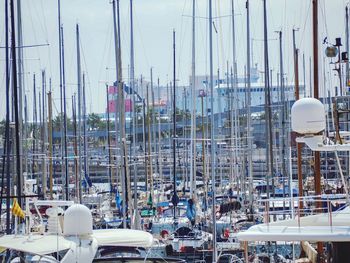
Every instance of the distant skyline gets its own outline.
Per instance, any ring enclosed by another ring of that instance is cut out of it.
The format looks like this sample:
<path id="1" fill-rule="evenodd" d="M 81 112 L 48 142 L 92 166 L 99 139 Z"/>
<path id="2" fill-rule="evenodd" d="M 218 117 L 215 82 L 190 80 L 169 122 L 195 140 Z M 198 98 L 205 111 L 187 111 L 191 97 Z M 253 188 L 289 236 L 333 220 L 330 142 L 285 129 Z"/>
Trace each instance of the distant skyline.
<path id="1" fill-rule="evenodd" d="M 82 59 L 82 69 L 86 73 L 88 110 L 101 113 L 106 109 L 105 82 L 111 84 L 115 79 L 115 63 L 114 58 L 112 5 L 109 0 L 61 0 L 62 21 L 64 28 L 67 98 L 77 91 L 75 25 L 79 22 L 81 37 Z M 172 30 L 176 29 L 177 59 L 177 77 L 179 85 L 187 85 L 191 71 L 192 0 L 134 0 L 135 77 L 140 78 L 141 73 L 149 82 L 150 68 L 153 67 L 154 81 L 159 77 L 161 86 L 172 80 Z M 50 44 L 47 46 L 24 49 L 25 69 L 25 89 L 30 109 L 32 104 L 33 74 L 37 74 L 37 87 L 41 86 L 41 70 L 45 69 L 48 78 L 52 78 L 52 88 L 54 92 L 54 115 L 59 112 L 58 24 L 57 18 L 57 0 L 22 0 L 23 32 L 24 45 Z M 275 81 L 279 67 L 278 35 L 274 31 L 283 30 L 284 71 L 290 83 L 293 78 L 292 28 L 300 28 L 296 34 L 297 46 L 300 50 L 300 55 L 305 54 L 307 75 L 306 84 L 309 84 L 309 60 L 312 48 L 311 22 L 312 16 L 312 0 L 267 0 L 268 16 L 269 50 L 270 65 Z M 328 59 L 323 63 L 324 46 L 322 42 L 326 36 L 331 43 L 337 37 L 342 37 L 345 46 L 345 0 L 319 0 L 320 95 L 324 94 L 323 83 L 323 73 L 325 68 L 326 80 L 325 85 L 334 90 L 334 86 L 338 86 L 337 80 Z M 232 65 L 232 49 L 231 0 L 213 0 L 214 16 L 222 18 L 214 20 L 218 34 L 214 31 L 214 63 L 215 75 L 219 68 L 221 76 L 226 72 L 226 64 Z M 196 34 L 196 66 L 198 75 L 209 74 L 208 39 L 207 0 L 196 0 L 197 25 Z M 263 70 L 263 17 L 262 0 L 250 0 L 251 12 L 251 32 L 253 56 L 253 62 L 258 64 L 259 70 Z M 245 0 L 235 0 L 235 12 L 238 73 L 243 75 L 246 62 L 246 17 Z M 128 82 L 128 70 L 130 50 L 129 4 L 131 0 L 120 0 L 121 14 L 121 28 L 123 75 L 124 81 Z M 0 65 L 1 74 L 0 81 L 0 117 L 4 117 L 5 105 L 5 80 L 4 63 L 5 51 L 2 47 Z M 0 32 L 0 46 L 4 46 L 4 3 L 0 5 L 0 22 L 3 26 Z M 302 82 L 302 57 L 300 57 L 300 69 Z M 72 102 L 67 102 L 68 110 Z M 29 119 L 33 115 L 30 110 Z"/>

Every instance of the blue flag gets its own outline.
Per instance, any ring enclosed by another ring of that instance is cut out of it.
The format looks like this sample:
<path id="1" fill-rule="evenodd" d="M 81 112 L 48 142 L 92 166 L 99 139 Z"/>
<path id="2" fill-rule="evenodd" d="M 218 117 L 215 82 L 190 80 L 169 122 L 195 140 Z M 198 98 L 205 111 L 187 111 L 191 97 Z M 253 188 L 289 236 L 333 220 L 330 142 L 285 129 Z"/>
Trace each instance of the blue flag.
<path id="1" fill-rule="evenodd" d="M 196 212 L 195 207 L 193 203 L 192 199 L 189 199 L 188 204 L 186 210 L 186 215 L 187 217 L 190 221 L 195 220 L 196 216 Z"/>
<path id="2" fill-rule="evenodd" d="M 122 199 L 120 197 L 119 192 L 117 192 L 115 197 L 116 205 L 120 212 L 121 211 L 122 211 L 121 207 L 122 201 Z"/>

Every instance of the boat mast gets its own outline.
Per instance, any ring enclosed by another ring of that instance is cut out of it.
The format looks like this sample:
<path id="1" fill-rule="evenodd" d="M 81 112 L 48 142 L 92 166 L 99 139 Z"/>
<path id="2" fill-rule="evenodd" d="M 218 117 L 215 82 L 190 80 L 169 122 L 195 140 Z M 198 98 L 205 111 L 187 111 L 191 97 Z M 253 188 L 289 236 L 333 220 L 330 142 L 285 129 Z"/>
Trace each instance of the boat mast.
<path id="1" fill-rule="evenodd" d="M 309 97 L 312 97 L 313 96 L 313 92 L 312 88 L 313 86 L 312 81 L 313 83 L 312 74 L 312 59 L 310 55 L 309 60 L 309 86 L 310 84 L 309 91 Z"/>
<path id="2" fill-rule="evenodd" d="M 61 7 L 60 0 L 58 0 L 58 20 L 59 42 L 59 55 L 60 77 L 60 95 L 61 125 L 61 164 L 62 182 L 65 181 L 65 199 L 69 201 L 69 189 L 68 170 L 67 147 L 67 138 L 66 115 L 66 102 L 65 81 L 64 58 L 64 52 L 63 27 L 61 23 Z M 62 116 L 63 118 L 63 124 L 62 121 Z M 63 173 L 64 175 L 64 181 L 63 178 Z M 63 167 L 65 171 L 63 172 Z"/>
<path id="3" fill-rule="evenodd" d="M 235 170 L 234 174 L 238 183 L 238 140 L 239 136 L 238 127 L 238 117 L 237 113 L 238 105 L 238 98 L 237 89 L 238 85 L 237 78 L 237 69 L 236 46 L 235 23 L 235 11 L 234 0 L 231 0 L 232 32 L 232 44 L 233 74 L 231 74 L 231 79 L 233 76 L 232 83 L 232 89 L 229 93 L 230 98 L 231 112 L 230 114 L 231 118 L 230 122 L 231 124 L 231 147 L 235 147 L 231 151 L 232 155 L 231 156 L 231 162 L 233 161 L 235 165 Z M 234 111 L 234 119 L 233 115 L 232 108 Z M 226 74 L 229 74 L 228 69 Z"/>
<path id="4" fill-rule="evenodd" d="M 10 125 L 9 127 L 10 121 L 10 79 L 9 72 L 10 74 L 10 69 L 9 44 L 9 27 L 8 22 L 9 18 L 8 13 L 8 0 L 5 0 L 5 58 L 5 68 L 6 90 L 6 112 L 5 133 L 5 137 L 6 159 L 6 233 L 11 235 L 10 222 L 11 218 L 10 217 L 10 205 L 11 185 L 10 162 L 11 145 L 10 140 Z"/>
<path id="5" fill-rule="evenodd" d="M 111 191 L 112 189 L 112 167 L 111 169 L 112 163 L 112 157 L 111 148 L 110 129 L 110 120 L 109 103 L 108 84 L 106 84 L 106 97 L 107 115 L 107 138 L 108 156 L 108 171 L 110 187 Z"/>
<path id="6" fill-rule="evenodd" d="M 349 55 L 349 14 L 348 5 L 346 5 L 345 9 L 346 15 L 345 24 L 346 22 L 345 29 L 346 41 L 345 46 L 346 44 L 346 51 Z M 346 69 L 346 84 L 348 87 L 349 81 L 349 63 L 345 63 Z"/>
<path id="7" fill-rule="evenodd" d="M 135 80 L 135 76 L 134 53 L 134 44 L 133 21 L 133 0 L 130 0 L 130 88 L 132 92 L 132 107 L 133 115 L 132 119 L 133 129 L 132 153 L 133 157 L 133 172 L 134 176 L 133 180 L 134 186 L 134 200 L 133 206 L 134 210 L 133 212 L 134 220 L 132 225 L 133 229 L 139 229 L 139 223 L 137 220 L 138 216 L 137 215 L 138 212 L 137 207 L 137 173 L 136 152 L 137 142 L 136 144 L 137 138 L 136 132 L 137 120 L 136 107 L 135 103 L 136 103 Z"/>
<path id="8" fill-rule="evenodd" d="M 195 8 L 196 0 L 193 0 L 192 3 L 192 64 L 191 68 L 192 72 L 191 81 L 191 93 L 192 101 L 191 124 L 191 128 L 190 161 L 190 182 L 191 180 L 190 189 L 190 198 L 193 198 L 196 194 L 195 195 L 196 181 L 196 81 L 195 77 L 196 71 L 196 52 L 195 43 L 196 39 L 195 35 L 196 31 L 195 14 L 196 16 Z"/>
<path id="9" fill-rule="evenodd" d="M 114 51 L 118 53 L 116 62 L 116 67 L 118 72 L 117 76 L 118 88 L 119 115 L 120 125 L 120 147 L 122 151 L 122 170 L 121 168 L 122 181 L 121 179 L 123 194 L 123 227 L 126 228 L 126 220 L 128 212 L 126 209 L 132 207 L 129 203 L 131 199 L 130 184 L 128 169 L 127 156 L 126 136 L 125 125 L 125 108 L 124 91 L 123 86 L 124 84 L 122 80 L 122 66 L 121 53 L 120 20 L 120 15 L 119 0 L 115 0 L 117 1 L 117 30 L 115 33 L 117 32 L 115 40 L 117 41 L 117 49 Z M 113 3 L 116 1 L 114 0 Z M 115 12 L 114 15 L 115 18 Z"/>
<path id="10" fill-rule="evenodd" d="M 52 96 L 51 87 L 50 85 L 50 90 L 48 94 L 48 125 L 49 125 L 48 129 L 49 153 L 49 181 L 50 197 L 51 201 L 53 198 L 53 157 L 52 159 L 53 154 L 53 150 L 52 133 Z M 51 84 L 51 79 L 50 82 Z"/>
<path id="11" fill-rule="evenodd" d="M 319 87 L 318 72 L 318 0 L 313 0 L 313 55 L 313 78 L 314 94 L 314 98 L 319 99 L 319 92 L 318 85 Z M 320 195 L 321 193 L 321 183 L 320 162 L 320 152 L 315 151 L 317 152 L 314 152 L 314 158 L 315 164 L 314 162 L 315 184 L 315 192 L 316 196 Z M 321 203 L 317 201 L 317 206 L 320 207 Z"/>
<path id="12" fill-rule="evenodd" d="M 313 76 L 314 98 L 319 99 L 319 95 L 318 62 L 318 0 L 312 0 L 312 4 L 313 4 L 312 8 L 313 20 L 312 28 L 313 32 Z M 320 160 L 320 152 L 316 151 L 314 153 L 314 171 L 315 195 L 317 196 L 321 195 L 321 183 Z M 318 242 L 317 247 L 320 254 L 322 254 L 323 246 L 322 242 Z M 322 203 L 318 201 L 316 203 L 316 207 L 319 208 L 321 207 Z"/>
<path id="13" fill-rule="evenodd" d="M 285 177 L 287 176 L 288 172 L 286 168 L 286 142 L 285 140 L 287 136 L 286 134 L 286 130 L 285 126 L 287 118 L 286 111 L 285 93 L 284 80 L 283 56 L 282 39 L 282 30 L 277 33 L 279 34 L 279 38 L 280 66 L 280 72 L 279 76 L 280 80 L 280 99 L 282 108 L 282 112 L 280 114 L 281 125 L 280 136 L 279 135 L 280 141 L 280 146 L 282 150 L 281 153 L 282 168 L 283 184 L 283 198 L 285 198 Z M 285 200 L 283 200 L 283 208 L 285 211 Z"/>
<path id="14" fill-rule="evenodd" d="M 66 94 L 65 71 L 65 66 L 64 45 L 64 41 L 63 26 L 61 26 L 61 37 L 62 43 L 61 41 L 62 48 L 61 46 L 62 56 L 62 73 L 63 103 L 63 115 L 64 135 L 64 150 L 65 156 L 64 154 L 65 164 L 65 186 L 66 200 L 69 200 L 69 182 L 68 165 L 69 167 L 68 158 L 67 137 L 67 123 Z"/>
<path id="15" fill-rule="evenodd" d="M 81 69 L 80 48 L 80 41 L 79 26 L 80 25 L 76 24 L 76 38 L 77 60 L 77 78 L 78 100 L 78 117 L 77 140 L 77 150 L 78 160 L 76 161 L 79 161 L 78 166 L 78 184 L 77 186 L 78 196 L 77 196 L 80 203 L 81 203 L 82 199 L 82 178 L 81 174 L 82 170 L 82 163 L 81 136 L 81 131 L 82 127 L 81 122 L 81 100 L 82 96 L 81 87 Z"/>
<path id="16" fill-rule="evenodd" d="M 118 40 L 116 10 L 116 6 L 115 4 L 116 0 L 112 0 L 113 15 L 113 19 L 114 39 L 115 61 L 116 65 L 116 83 L 114 83 L 113 88 L 113 92 L 115 100 L 115 104 L 114 102 L 115 108 L 114 116 L 115 124 L 115 143 L 116 147 L 115 154 L 116 158 L 115 158 L 117 161 L 118 152 L 118 148 L 120 148 L 119 139 L 118 126 L 118 97 L 117 93 L 119 76 L 119 70 L 118 63 L 119 59 L 118 46 Z M 116 160 L 116 178 L 118 178 L 118 164 Z M 111 180 L 111 187 L 113 183 Z M 117 187 L 118 190 L 118 184 L 116 187 Z M 125 221 L 124 219 L 123 217 L 123 221 Z"/>
<path id="17" fill-rule="evenodd" d="M 71 99 L 72 101 L 72 113 L 73 133 L 73 142 L 74 160 L 74 164 L 75 184 L 76 189 L 75 193 L 75 197 L 78 202 L 81 203 L 81 196 L 80 191 L 81 193 L 80 182 L 79 173 L 78 154 L 77 135 L 77 129 L 76 110 L 76 105 L 75 94 L 74 94 Z"/>
<path id="18" fill-rule="evenodd" d="M 187 108 L 187 106 L 188 92 L 187 92 L 185 87 L 183 87 L 183 110 L 182 119 L 184 124 L 182 130 L 182 136 L 184 139 L 185 151 L 183 172 L 184 182 L 184 194 L 189 185 L 189 183 L 190 181 L 188 177 L 188 168 L 189 158 L 187 140 L 187 131 L 186 127 L 188 127 Z"/>
<path id="19" fill-rule="evenodd" d="M 142 100 L 142 109 L 143 115 L 142 122 L 143 138 L 142 136 L 143 148 L 144 157 L 145 171 L 146 176 L 145 183 L 145 190 L 148 191 L 148 179 L 149 181 L 148 172 L 148 167 L 147 150 L 146 131 L 146 108 L 145 93 L 143 89 L 143 77 L 141 74 L 140 84 L 141 88 L 143 91 L 143 96 L 144 98 Z"/>
<path id="20" fill-rule="evenodd" d="M 15 27 L 15 21 L 14 0 L 10 0 L 11 22 L 11 43 L 12 65 L 12 84 L 14 101 L 15 127 L 15 135 L 16 157 L 16 162 L 17 184 L 17 193 L 18 203 L 21 207 L 22 201 L 21 202 L 22 193 L 22 185 L 21 162 L 20 147 L 19 114 L 18 92 L 17 83 L 17 69 L 16 50 Z"/>
<path id="21" fill-rule="evenodd" d="M 212 0 L 209 0 L 209 40 L 209 56 L 210 78 L 210 82 L 209 80 L 210 87 L 211 99 L 210 103 L 211 113 L 211 130 L 210 128 L 211 134 L 210 138 L 211 146 L 211 174 L 212 196 L 212 210 L 213 232 L 213 251 L 212 262 L 217 262 L 216 236 L 216 193 L 216 189 L 215 184 L 216 180 L 215 165 L 215 151 L 214 130 L 214 126 L 215 128 L 214 121 L 215 121 L 214 114 L 214 96 L 213 61 L 213 28 L 212 5 Z"/>
<path id="22" fill-rule="evenodd" d="M 119 42 L 119 16 L 117 21 L 117 7 L 119 11 L 119 0 L 112 0 L 113 8 L 113 12 L 114 38 L 115 54 L 116 72 L 116 76 L 117 92 L 114 93 L 117 94 L 115 104 L 115 120 L 116 126 L 115 124 L 116 134 L 116 142 L 118 142 L 120 151 L 122 152 L 122 144 L 121 140 L 122 134 L 121 136 L 122 127 L 120 115 L 120 109 L 125 105 L 119 105 L 121 98 L 123 90 L 120 84 L 122 80 L 121 77 L 120 56 L 119 47 L 120 49 Z M 121 180 L 122 188 L 122 192 L 123 196 L 122 197 L 123 203 L 122 208 L 123 224 L 123 228 L 126 228 L 126 217 L 125 200 L 126 194 L 125 196 L 124 172 L 123 165 L 121 168 L 122 173 Z M 115 154 L 118 156 L 118 146 Z M 118 131 L 118 125 L 120 129 L 120 137 Z M 116 1 L 118 6 L 116 7 Z M 119 112 L 119 118 L 117 117 Z M 122 89 L 120 93 L 120 88 Z M 117 110 L 119 106 L 119 111 Z"/>
<path id="23" fill-rule="evenodd" d="M 345 8 L 345 48 L 348 55 L 349 53 L 349 23 L 348 4 L 350 3 L 348 3 Z M 345 86 L 348 87 L 349 85 L 349 63 L 345 63 Z M 346 170 L 349 171 L 350 167 L 350 159 L 348 158 L 346 162 Z M 346 128 L 349 129 L 349 123 L 346 124 Z M 345 91 L 345 94 L 347 94 L 347 91 Z M 347 117 L 347 121 L 348 123 L 348 115 Z M 339 65 L 341 65 L 340 62 Z"/>
<path id="24" fill-rule="evenodd" d="M 271 108 L 271 103 L 270 80 L 269 67 L 268 46 L 267 23 L 267 17 L 266 0 L 263 0 L 264 8 L 264 46 L 265 76 L 265 99 L 266 107 L 265 120 L 267 123 L 267 129 L 268 141 L 267 139 L 268 147 L 268 153 L 267 157 L 269 156 L 268 170 L 267 179 L 267 197 L 269 200 L 269 196 L 270 188 L 269 190 L 270 182 L 270 177 L 271 179 L 272 193 L 274 197 L 274 180 L 273 175 L 274 171 L 273 162 L 274 162 L 273 157 L 273 144 L 272 117 L 273 119 Z"/>
<path id="25" fill-rule="evenodd" d="M 302 144 L 300 143 L 296 143 L 297 145 L 297 166 L 298 182 L 299 202 L 299 209 L 302 210 L 303 208 L 303 202 L 301 198 L 302 198 L 303 194 L 303 185 L 302 164 Z M 298 49 L 296 48 L 295 33 L 296 29 L 293 29 L 293 44 L 294 64 L 294 70 L 295 90 L 295 101 L 299 100 L 300 96 L 299 83 L 299 79 L 298 58 Z"/>
<path id="26" fill-rule="evenodd" d="M 246 98 L 247 118 L 247 145 L 248 151 L 247 149 L 248 164 L 249 186 L 249 193 L 250 201 L 249 199 L 250 207 L 250 214 L 254 213 L 253 212 L 253 176 L 252 153 L 252 149 L 251 126 L 251 74 L 250 41 L 250 13 L 249 0 L 247 0 L 246 4 L 247 16 L 247 59 L 246 76 L 247 94 Z M 243 180 L 244 186 L 247 180 Z M 242 188 L 245 189 L 245 186 Z"/>
<path id="27" fill-rule="evenodd" d="M 60 89 L 60 125 L 61 145 L 60 144 L 61 152 L 61 165 L 62 185 L 64 181 L 63 179 L 64 171 L 63 173 L 64 167 L 64 146 L 63 148 L 64 143 L 63 124 L 62 120 L 63 116 L 63 90 L 62 69 L 62 47 L 61 42 L 62 44 L 61 24 L 61 7 L 60 0 L 57 0 L 58 6 L 58 23 L 59 43 L 59 75 L 60 85 L 59 83 Z M 68 191 L 64 192 L 67 193 L 67 192 Z M 69 197 L 65 198 L 68 199 L 68 198 Z M 65 189 L 66 191 L 66 186 Z"/>
<path id="28" fill-rule="evenodd" d="M 32 122 L 33 120 L 32 131 L 33 142 L 32 149 L 32 179 L 36 178 L 35 177 L 35 170 L 36 164 L 35 166 L 36 156 L 36 151 L 37 129 L 37 110 L 36 91 L 36 76 L 34 72 L 33 77 L 33 116 Z"/>
<path id="29" fill-rule="evenodd" d="M 305 55 L 303 52 L 303 79 L 304 87 L 304 91 L 303 95 L 304 93 L 304 97 L 305 99 L 307 95 L 306 94 L 306 74 L 305 59 Z"/>
<path id="30" fill-rule="evenodd" d="M 22 27 L 21 0 L 17 0 L 16 11 L 17 9 L 17 36 L 18 34 L 17 42 L 18 48 L 17 46 L 18 52 L 18 93 L 19 99 L 18 97 L 19 107 L 19 123 L 18 121 L 20 135 L 19 133 L 20 140 L 19 142 L 20 152 L 23 156 L 26 172 L 27 170 L 27 154 L 23 154 L 23 140 L 27 134 L 22 132 L 23 121 L 23 101 L 24 81 L 24 75 L 23 52 L 23 40 Z M 20 164 L 20 174 L 22 175 L 23 173 L 22 158 L 19 160 Z M 23 130 L 26 131 L 26 126 Z M 23 184 L 21 187 L 23 188 Z"/>
<path id="31" fill-rule="evenodd" d="M 154 147 L 156 135 L 156 131 L 154 128 L 155 121 L 154 102 L 154 96 L 153 77 L 153 69 L 151 66 L 150 71 L 151 84 L 150 82 L 151 89 L 151 94 L 150 94 L 152 102 L 152 111 L 150 111 L 150 118 L 151 116 L 150 121 L 151 128 L 149 132 L 151 133 L 150 139 L 151 146 L 150 151 L 152 155 L 150 157 L 151 173 L 152 183 L 153 181 L 153 154 L 155 151 L 155 147 Z M 155 165 L 155 173 L 157 173 L 158 172 L 157 167 L 157 165 Z M 152 186 L 153 188 L 153 183 Z"/>
<path id="32" fill-rule="evenodd" d="M 162 157 L 161 140 L 161 118 L 160 113 L 159 111 L 158 118 L 158 154 L 159 172 L 159 177 L 161 181 L 161 189 L 164 189 L 163 184 L 163 176 L 162 161 L 163 163 Z M 160 88 L 160 84 L 159 77 L 157 82 L 158 90 L 158 104 L 161 105 L 161 99 Z"/>
<path id="33" fill-rule="evenodd" d="M 150 109 L 149 92 L 149 86 L 147 83 L 146 90 L 147 110 L 147 156 L 147 170 L 150 187 L 149 188 L 149 197 L 151 201 L 152 199 L 152 204 L 151 204 L 153 207 L 153 200 L 152 198 L 154 197 L 153 192 L 153 171 L 151 153 L 151 136 L 152 138 L 151 131 L 151 125 L 150 127 L 151 120 L 151 116 L 150 118 L 151 113 Z"/>
<path id="34" fill-rule="evenodd" d="M 176 187 L 176 135 L 176 34 L 174 29 L 173 31 L 173 95 L 173 146 L 173 195 L 172 199 L 174 216 L 174 221 L 176 218 L 176 205 L 177 207 L 179 197 L 177 196 Z"/>
<path id="35" fill-rule="evenodd" d="M 45 70 L 42 70 L 42 121 L 42 153 L 44 153 L 44 157 L 42 163 L 43 174 L 42 179 L 42 190 L 44 198 L 45 199 L 46 198 L 47 178 L 47 174 L 46 155 L 47 135 L 47 125 L 46 104 L 46 74 Z"/>
<path id="36" fill-rule="evenodd" d="M 85 74 L 83 71 L 82 78 L 82 85 L 83 109 L 83 139 L 84 145 L 83 143 L 84 149 L 84 176 L 87 181 L 87 185 L 92 186 L 88 184 L 90 183 L 91 184 L 89 177 L 88 157 L 88 150 L 87 152 L 88 143 L 86 131 L 87 129 L 87 122 L 86 101 L 86 91 L 85 78 Z"/>

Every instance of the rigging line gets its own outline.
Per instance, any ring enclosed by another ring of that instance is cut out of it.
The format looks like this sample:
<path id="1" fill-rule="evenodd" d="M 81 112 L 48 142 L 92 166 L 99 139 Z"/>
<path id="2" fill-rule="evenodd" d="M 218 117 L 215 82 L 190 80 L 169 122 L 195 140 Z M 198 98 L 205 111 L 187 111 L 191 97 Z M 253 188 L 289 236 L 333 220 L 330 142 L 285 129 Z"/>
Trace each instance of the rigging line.
<path id="1" fill-rule="evenodd" d="M 327 17 L 325 13 L 326 11 L 325 2 L 324 0 L 323 4 L 324 5 L 320 4 L 321 16 L 323 18 L 323 22 L 324 28 L 326 32 L 326 36 L 330 35 L 328 34 L 328 30 Z"/>
<path id="2" fill-rule="evenodd" d="M 219 59 L 218 58 L 218 63 L 217 68 L 220 68 L 222 72 L 225 70 L 226 66 L 226 60 L 224 54 L 224 49 L 222 29 L 222 19 L 219 19 L 222 17 L 221 15 L 220 0 L 218 0 L 216 1 L 217 5 L 216 11 L 218 19 L 218 21 L 217 22 L 219 30 L 218 29 L 217 35 L 220 41 L 220 47 L 221 48 L 217 47 L 218 54 L 217 55 Z M 220 66 L 220 61 L 223 64 L 221 65 Z M 218 42 L 217 45 L 219 45 Z"/>
<path id="3" fill-rule="evenodd" d="M 304 38 L 306 29 L 306 25 L 309 19 L 310 15 L 309 16 L 312 2 L 310 1 L 309 0 L 309 5 L 307 9 L 306 16 L 304 23 L 303 28 L 301 32 L 301 35 L 299 43 L 299 47 L 300 47 L 305 39 Z"/>
<path id="4" fill-rule="evenodd" d="M 188 0 L 186 0 L 184 3 L 181 14 L 180 32 L 179 33 L 180 37 L 179 38 L 180 42 L 178 51 L 177 62 L 178 67 L 177 74 L 176 78 L 179 79 L 182 72 L 185 68 L 180 66 L 181 64 L 180 62 L 182 61 L 181 56 L 182 58 L 185 42 L 187 30 L 191 27 L 185 27 L 185 31 L 184 28 L 184 16 L 187 3 Z"/>
<path id="5" fill-rule="evenodd" d="M 86 76 L 88 81 L 84 83 L 86 84 L 90 85 L 89 86 L 90 99 L 92 99 L 92 95 L 90 82 L 91 82 L 89 77 L 88 68 L 86 60 L 86 58 L 83 45 L 83 40 L 80 34 L 80 38 L 79 40 L 80 44 L 80 48 L 81 54 L 83 59 L 82 60 L 84 67 L 83 66 L 82 69 L 82 73 L 85 73 L 85 77 Z M 85 70 L 83 70 L 83 68 L 85 68 Z"/>
<path id="6" fill-rule="evenodd" d="M 47 20 L 44 10 L 43 4 L 43 0 L 41 0 L 40 3 L 41 11 L 43 18 L 44 21 L 48 21 Z M 48 32 L 47 27 L 45 22 L 44 25 L 44 29 L 46 38 L 46 42 L 49 43 L 48 38 Z"/>
<path id="7" fill-rule="evenodd" d="M 46 24 L 47 23 L 42 23 L 42 22 L 39 18 L 37 21 L 40 26 L 42 32 L 45 33 L 47 33 Z M 34 6 L 34 12 L 37 18 L 38 16 L 38 18 L 42 17 L 39 13 L 39 9 L 41 6 L 38 9 L 35 4 L 31 6 Z M 43 17 L 44 19 L 45 22 L 45 17 Z M 46 35 L 48 34 L 44 34 Z"/>
<path id="8" fill-rule="evenodd" d="M 144 39 L 142 33 L 142 31 L 139 23 L 138 16 L 137 17 L 136 12 L 137 6 L 135 4 L 134 9 L 134 27 L 136 24 L 136 28 L 133 29 L 136 29 L 135 34 L 137 31 L 138 35 L 138 42 L 140 43 L 143 50 L 143 52 L 139 52 L 143 54 L 146 63 L 146 67 L 148 68 L 152 67 L 150 65 L 149 59 L 147 55 L 148 54 L 146 48 L 145 49 Z"/>
<path id="9" fill-rule="evenodd" d="M 184 3 L 181 14 L 181 18 L 180 21 L 181 21 L 180 25 L 180 29 L 179 33 L 180 37 L 179 38 L 180 42 L 178 51 L 177 62 L 178 67 L 177 74 L 176 78 L 179 79 L 181 74 L 185 67 L 182 67 L 180 62 L 182 61 L 181 57 L 182 58 L 185 42 L 187 30 L 187 29 L 191 28 L 186 26 L 184 30 L 184 16 L 187 3 L 188 0 L 186 0 Z"/>
<path id="10" fill-rule="evenodd" d="M 98 78 L 100 79 L 104 78 L 102 76 L 102 74 L 106 74 L 105 79 L 107 82 L 108 78 L 108 67 L 104 65 L 108 65 L 109 63 L 108 58 L 110 58 L 112 57 L 110 53 L 111 53 L 111 48 L 112 44 L 111 44 L 113 39 L 112 28 L 113 23 L 111 22 L 112 23 L 107 23 L 108 25 L 107 30 L 105 35 L 104 44 L 102 51 L 101 62 L 99 67 Z M 110 17 L 106 20 L 110 21 L 113 21 L 112 15 L 112 11 L 110 13 Z"/>
<path id="11" fill-rule="evenodd" d="M 283 17 L 283 28 L 286 32 L 287 28 L 287 0 L 284 0 L 284 4 Z"/>
<path id="12" fill-rule="evenodd" d="M 29 16 L 28 15 L 32 28 L 31 32 L 34 39 L 34 43 L 39 43 L 37 35 L 35 28 L 36 30 L 36 28 L 34 24 L 33 16 L 32 11 L 30 7 L 32 7 L 33 5 L 29 6 L 27 6 L 26 10 L 28 10 Z M 37 57 L 40 58 L 40 53 L 38 49 L 36 48 L 35 47 L 35 51 L 37 55 Z M 39 69 L 40 69 L 44 68 L 41 63 L 41 60 L 39 59 Z M 24 63 L 27 64 L 29 64 L 25 62 L 27 61 L 25 59 Z M 23 56 L 24 54 L 26 52 L 23 52 Z M 35 11 L 35 8 L 33 7 L 34 9 Z M 40 25 L 40 20 L 39 23 Z M 29 65 L 24 65 L 27 66 Z"/>
<path id="13" fill-rule="evenodd" d="M 204 23 L 205 29 L 205 42 L 204 40 L 205 46 L 205 75 L 208 76 L 209 65 L 208 60 L 209 47 L 208 43 L 209 37 L 209 28 L 206 22 Z M 206 15 L 207 17 L 209 13 L 209 9 L 207 4 L 206 6 Z M 205 89 L 209 88 L 207 87 L 207 83 Z M 206 105 L 206 108 L 208 108 L 208 105 Z M 207 95 L 208 97 L 208 94 Z"/>
<path id="14" fill-rule="evenodd" d="M 199 44 L 202 44 L 201 48 L 207 49 L 206 48 L 207 44 L 206 37 L 206 31 L 204 34 L 203 25 L 204 24 L 196 22 L 196 30 L 198 38 L 200 38 L 201 41 L 196 41 L 197 55 L 197 62 L 200 62 L 199 58 L 201 57 L 199 51 Z M 200 9 L 198 6 L 198 2 L 200 1 L 196 1 L 196 13 L 198 13 Z M 207 65 L 206 64 L 205 67 L 205 71 L 207 67 Z M 206 29 L 206 22 L 205 24 L 205 31 Z M 204 42 L 204 46 L 203 44 Z"/>

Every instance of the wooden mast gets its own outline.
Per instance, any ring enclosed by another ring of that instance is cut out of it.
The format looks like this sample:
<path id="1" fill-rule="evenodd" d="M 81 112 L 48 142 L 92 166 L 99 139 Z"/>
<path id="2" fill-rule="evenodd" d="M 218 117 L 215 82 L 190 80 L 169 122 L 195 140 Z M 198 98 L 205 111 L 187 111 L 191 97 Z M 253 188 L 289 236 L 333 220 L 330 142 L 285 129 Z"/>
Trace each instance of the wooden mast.
<path id="1" fill-rule="evenodd" d="M 314 98 L 319 99 L 319 92 L 318 85 L 319 87 L 318 73 L 318 0 L 313 0 L 313 68 L 313 78 L 314 94 Z M 315 165 L 314 163 L 315 183 L 315 194 L 320 196 L 321 192 L 321 183 L 320 162 L 320 153 L 315 151 L 314 156 Z M 321 205 L 318 201 L 317 205 L 318 207 Z"/>
<path id="2" fill-rule="evenodd" d="M 318 85 L 319 87 L 318 70 L 318 0 L 312 0 L 313 26 L 312 24 L 313 32 L 313 78 L 314 94 L 314 98 L 319 99 L 319 90 Z M 316 151 L 314 154 L 314 175 L 315 191 L 315 195 L 318 196 L 321 194 L 321 183 L 320 160 L 320 152 Z M 323 243 L 318 241 L 317 246 L 318 252 L 321 256 L 323 248 Z M 316 207 L 319 208 L 321 207 L 321 202 L 316 202 Z"/>

